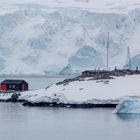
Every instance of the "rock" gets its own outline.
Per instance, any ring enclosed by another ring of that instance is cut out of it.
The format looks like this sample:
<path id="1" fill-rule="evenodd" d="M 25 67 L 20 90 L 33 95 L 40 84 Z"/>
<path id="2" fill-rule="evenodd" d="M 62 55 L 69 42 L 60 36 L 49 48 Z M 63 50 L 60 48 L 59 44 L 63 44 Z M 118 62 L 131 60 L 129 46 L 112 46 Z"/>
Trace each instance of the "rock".
<path id="1" fill-rule="evenodd" d="M 18 99 L 18 95 L 19 94 L 15 93 L 11 96 L 11 101 L 14 102 L 16 102 Z"/>

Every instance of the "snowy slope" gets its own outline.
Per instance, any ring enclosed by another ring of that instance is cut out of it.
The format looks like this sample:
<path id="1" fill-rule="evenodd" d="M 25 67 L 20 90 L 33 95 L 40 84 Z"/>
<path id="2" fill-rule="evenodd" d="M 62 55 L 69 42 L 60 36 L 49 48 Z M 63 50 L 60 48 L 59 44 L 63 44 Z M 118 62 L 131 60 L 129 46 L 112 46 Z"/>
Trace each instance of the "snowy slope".
<path id="1" fill-rule="evenodd" d="M 8 4 L 4 5 L 6 4 L 0 4 L 0 15 L 10 14 L 15 12 L 20 9 L 18 8 L 20 7 L 18 7 L 14 5 Z"/>
<path id="2" fill-rule="evenodd" d="M 48 103 L 46 102 L 52 103 L 54 102 L 68 104 L 89 104 L 87 103 L 96 104 L 118 104 L 124 97 L 129 96 L 136 97 L 140 97 L 140 90 L 139 86 L 140 80 L 140 76 L 138 75 L 134 75 L 130 76 L 120 77 L 115 77 L 115 79 L 110 79 L 108 84 L 107 80 L 91 80 L 91 78 L 87 78 L 82 81 L 77 81 L 71 82 L 67 84 L 63 84 L 57 85 L 55 84 L 45 89 L 23 92 L 19 98 L 19 99 L 29 101 L 27 102 L 36 103 L 42 103 L 40 102 Z M 0 95 L 0 99 L 3 99 L 3 94 L 1 97 Z M 9 96 L 6 97 L 9 98 Z"/>
<path id="3" fill-rule="evenodd" d="M 45 5 L 49 7 L 71 7 L 86 9 L 99 13 L 111 13 L 109 12 L 118 13 L 126 13 L 135 8 L 139 7 L 140 3 L 140 1 L 138 0 L 122 0 L 124 1 L 120 0 L 48 0 L 44 2 L 43 0 L 39 0 L 41 1 L 37 1 L 36 3 Z M 28 3 L 29 2 L 34 2 L 34 0 L 27 0 Z M 26 1 L 17 2 L 20 3 L 24 3 L 27 1 L 25 0 Z"/>
<path id="4" fill-rule="evenodd" d="M 127 47 L 130 46 L 131 54 L 132 58 L 135 62 L 133 67 L 140 66 L 139 61 L 139 57 L 135 57 L 140 54 L 139 42 L 140 14 L 139 3 L 136 1 L 131 2 L 131 1 L 120 3 L 127 6 L 125 7 L 116 8 L 121 4 L 116 2 L 108 1 L 109 2 L 102 1 L 82 0 L 74 0 L 70 2 L 62 0 L 52 1 L 48 1 L 48 7 L 34 4 L 8 5 L 0 5 L 0 34 L 1 32 L 0 41 L 0 74 L 57 74 L 55 73 L 67 74 L 78 73 L 86 69 L 105 68 L 106 64 L 106 40 L 107 32 L 110 31 L 110 65 L 113 69 L 115 66 L 122 67 L 126 66 Z"/>
<path id="5" fill-rule="evenodd" d="M 78 72 L 79 68 L 81 71 L 85 70 L 85 68 L 92 69 L 100 68 L 104 67 L 103 60 L 101 56 L 101 55 L 103 55 L 98 52 L 93 48 L 88 46 L 84 46 L 84 47 L 79 49 L 75 54 L 75 55 L 70 58 L 69 61 L 69 65 L 64 68 L 60 73 L 65 74 L 78 73 L 79 71 Z"/>

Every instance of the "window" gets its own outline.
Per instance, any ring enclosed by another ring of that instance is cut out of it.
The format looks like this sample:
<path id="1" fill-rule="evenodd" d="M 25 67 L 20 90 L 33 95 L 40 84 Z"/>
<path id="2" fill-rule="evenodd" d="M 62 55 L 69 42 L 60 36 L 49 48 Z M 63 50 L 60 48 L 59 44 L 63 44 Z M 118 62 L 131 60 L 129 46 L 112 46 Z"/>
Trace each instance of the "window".
<path id="1" fill-rule="evenodd" d="M 9 85 L 10 90 L 11 89 L 14 89 L 15 87 L 15 85 Z"/>

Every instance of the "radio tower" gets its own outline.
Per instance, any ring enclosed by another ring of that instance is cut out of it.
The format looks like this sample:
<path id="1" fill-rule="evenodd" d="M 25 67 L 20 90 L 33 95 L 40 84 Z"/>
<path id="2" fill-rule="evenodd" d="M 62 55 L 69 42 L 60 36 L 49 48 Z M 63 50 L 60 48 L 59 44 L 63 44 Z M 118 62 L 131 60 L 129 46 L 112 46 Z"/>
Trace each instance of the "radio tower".
<path id="1" fill-rule="evenodd" d="M 127 60 L 129 71 L 131 68 L 131 57 L 130 52 L 130 48 L 128 46 L 127 51 Z"/>
<path id="2" fill-rule="evenodd" d="M 107 34 L 107 72 L 109 69 L 109 31 Z"/>

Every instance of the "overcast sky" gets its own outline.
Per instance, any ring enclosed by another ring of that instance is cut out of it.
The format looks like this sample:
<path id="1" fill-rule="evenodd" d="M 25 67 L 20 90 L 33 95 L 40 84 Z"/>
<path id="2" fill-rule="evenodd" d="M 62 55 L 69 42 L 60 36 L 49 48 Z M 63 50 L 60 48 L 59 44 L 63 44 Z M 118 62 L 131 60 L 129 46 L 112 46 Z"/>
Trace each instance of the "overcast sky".
<path id="1" fill-rule="evenodd" d="M 9 3 L 38 3 L 42 4 L 40 3 L 45 4 L 49 2 L 50 3 L 52 1 L 57 1 L 62 2 L 60 1 L 66 2 L 75 1 L 73 0 L 0 0 L 0 3 L 6 3 L 4 2 Z M 140 2 L 140 0 L 74 0 L 77 1 L 85 1 L 100 2 L 100 3 L 104 2 L 102 3 L 107 2 L 105 3 L 114 2 L 120 2 L 124 3 L 122 2 L 128 3 L 126 2 L 131 3 L 133 3 Z"/>
<path id="2" fill-rule="evenodd" d="M 35 3 L 44 4 L 49 0 L 0 0 L 0 3 Z"/>

